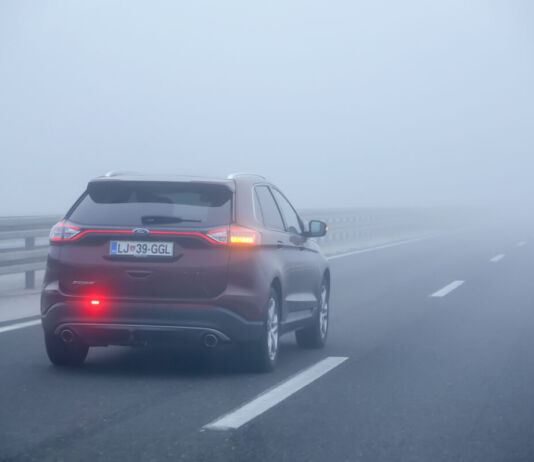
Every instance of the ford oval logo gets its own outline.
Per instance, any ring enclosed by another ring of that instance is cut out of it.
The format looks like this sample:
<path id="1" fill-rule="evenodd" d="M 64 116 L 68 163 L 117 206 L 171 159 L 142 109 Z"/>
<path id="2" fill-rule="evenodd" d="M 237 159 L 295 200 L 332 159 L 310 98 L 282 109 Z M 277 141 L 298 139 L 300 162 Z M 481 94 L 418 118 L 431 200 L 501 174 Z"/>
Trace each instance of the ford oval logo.
<path id="1" fill-rule="evenodd" d="M 133 233 L 137 235 L 147 235 L 150 233 L 149 229 L 143 228 L 135 228 L 134 230 L 133 228 Z"/>

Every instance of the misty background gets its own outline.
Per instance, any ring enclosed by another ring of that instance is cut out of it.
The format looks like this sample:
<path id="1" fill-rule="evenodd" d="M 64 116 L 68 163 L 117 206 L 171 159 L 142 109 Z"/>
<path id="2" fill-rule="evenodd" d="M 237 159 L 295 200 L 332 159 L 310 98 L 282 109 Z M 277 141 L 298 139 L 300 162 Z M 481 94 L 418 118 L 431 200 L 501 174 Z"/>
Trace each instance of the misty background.
<path id="1" fill-rule="evenodd" d="M 234 171 L 260 172 L 280 186 L 297 207 L 495 204 L 522 208 L 531 204 L 534 191 L 534 4 L 529 1 L 295 1 L 243 2 L 107 1 L 1 1 L 0 6 L 0 215 L 64 213 L 93 177 L 111 170 L 222 176 Z"/>

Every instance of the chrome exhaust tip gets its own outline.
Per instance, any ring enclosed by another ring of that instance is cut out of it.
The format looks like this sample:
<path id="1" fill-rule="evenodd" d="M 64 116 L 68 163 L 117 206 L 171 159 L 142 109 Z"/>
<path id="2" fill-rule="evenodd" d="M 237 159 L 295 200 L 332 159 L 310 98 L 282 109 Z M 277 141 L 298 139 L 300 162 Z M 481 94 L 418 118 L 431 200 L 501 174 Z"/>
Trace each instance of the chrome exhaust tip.
<path id="1" fill-rule="evenodd" d="M 218 344 L 219 340 L 217 336 L 213 334 L 209 333 L 204 336 L 204 345 L 209 348 L 213 348 L 214 347 Z"/>
<path id="2" fill-rule="evenodd" d="M 65 343 L 71 343 L 74 341 L 75 337 L 75 335 L 73 331 L 69 329 L 63 329 L 60 334 L 60 336 L 61 340 Z"/>

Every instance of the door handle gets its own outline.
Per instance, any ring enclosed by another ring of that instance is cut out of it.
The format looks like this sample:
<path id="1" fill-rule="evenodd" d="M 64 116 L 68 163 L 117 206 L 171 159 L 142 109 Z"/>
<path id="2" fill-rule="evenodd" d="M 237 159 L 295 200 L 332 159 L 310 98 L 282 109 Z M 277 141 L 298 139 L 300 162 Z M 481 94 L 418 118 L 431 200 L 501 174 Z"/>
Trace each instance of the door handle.
<path id="1" fill-rule="evenodd" d="M 277 248 L 279 248 L 279 249 L 283 247 L 283 241 L 278 240 L 277 243 Z"/>

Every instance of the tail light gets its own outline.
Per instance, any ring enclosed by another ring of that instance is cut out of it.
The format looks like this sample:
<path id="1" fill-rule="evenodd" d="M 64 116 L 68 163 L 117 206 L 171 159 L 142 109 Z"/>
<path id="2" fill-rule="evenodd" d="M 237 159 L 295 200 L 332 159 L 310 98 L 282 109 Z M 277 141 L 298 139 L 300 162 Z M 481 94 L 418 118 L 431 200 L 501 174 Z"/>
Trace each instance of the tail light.
<path id="1" fill-rule="evenodd" d="M 259 234 L 255 231 L 250 229 L 239 227 L 231 227 L 230 230 L 230 245 L 259 245 Z"/>
<path id="2" fill-rule="evenodd" d="M 93 298 L 89 300 L 89 309 L 93 312 L 99 312 L 101 309 L 101 301 L 102 300 Z"/>
<path id="3" fill-rule="evenodd" d="M 226 228 L 221 228 L 223 229 L 218 229 L 210 231 L 206 233 L 206 236 L 216 243 L 221 244 L 227 244 L 228 240 L 228 229 Z"/>
<path id="4" fill-rule="evenodd" d="M 102 313 L 103 308 L 103 302 L 100 296 L 95 296 L 93 295 L 88 298 L 85 303 L 86 309 L 86 313 L 89 314 L 97 314 Z"/>
<path id="5" fill-rule="evenodd" d="M 75 238 L 80 232 L 80 228 L 66 222 L 61 221 L 54 225 L 51 230 L 49 237 L 51 242 L 66 241 L 71 240 Z"/>
<path id="6" fill-rule="evenodd" d="M 226 228 L 219 229 L 207 232 L 206 235 L 209 239 L 219 244 L 240 245 L 259 245 L 259 234 L 253 230 L 241 227 L 230 227 L 230 229 Z"/>

